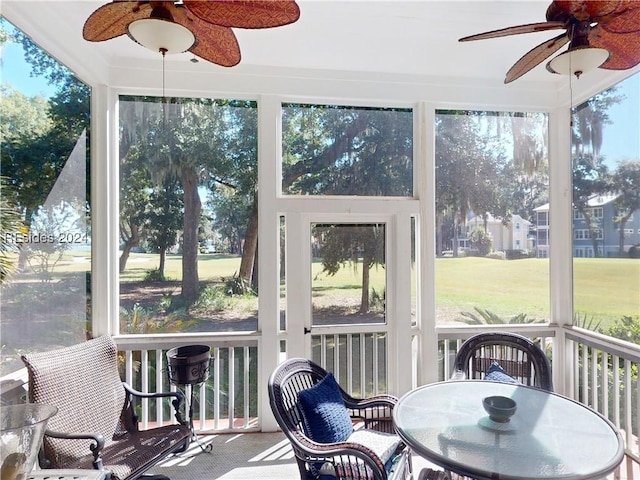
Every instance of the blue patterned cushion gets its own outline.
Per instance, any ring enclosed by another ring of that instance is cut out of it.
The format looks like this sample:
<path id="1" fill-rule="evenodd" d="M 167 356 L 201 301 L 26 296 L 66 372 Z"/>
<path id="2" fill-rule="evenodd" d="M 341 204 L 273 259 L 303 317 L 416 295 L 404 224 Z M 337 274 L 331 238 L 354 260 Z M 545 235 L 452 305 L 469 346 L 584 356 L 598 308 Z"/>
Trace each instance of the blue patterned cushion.
<path id="1" fill-rule="evenodd" d="M 486 373 L 485 380 L 497 381 L 507 383 L 521 383 L 506 373 L 498 362 L 494 361 L 490 366 Z"/>
<path id="2" fill-rule="evenodd" d="M 303 427 L 307 436 L 318 443 L 332 443 L 345 441 L 353 431 L 353 425 L 345 405 L 338 385 L 332 373 L 329 373 L 325 378 L 309 389 L 301 391 L 298 395 L 303 415 Z"/>

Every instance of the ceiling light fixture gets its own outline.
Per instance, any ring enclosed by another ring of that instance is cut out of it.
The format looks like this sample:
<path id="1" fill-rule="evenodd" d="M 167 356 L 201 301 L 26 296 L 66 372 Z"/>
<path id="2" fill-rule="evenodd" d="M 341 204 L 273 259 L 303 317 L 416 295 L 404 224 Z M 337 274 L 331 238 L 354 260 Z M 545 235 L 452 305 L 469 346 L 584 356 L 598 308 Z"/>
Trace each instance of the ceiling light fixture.
<path id="1" fill-rule="evenodd" d="M 163 51 L 163 54 L 173 54 L 185 52 L 191 48 L 195 42 L 195 37 L 189 29 L 168 19 L 160 18 L 148 18 L 134 21 L 128 25 L 128 32 L 130 37 L 139 44 L 155 52 Z"/>
<path id="2" fill-rule="evenodd" d="M 577 79 L 585 72 L 598 68 L 609 59 L 610 53 L 605 49 L 586 46 L 581 46 L 569 50 L 557 56 L 547 63 L 546 69 L 552 73 L 567 75 L 575 75 Z"/>

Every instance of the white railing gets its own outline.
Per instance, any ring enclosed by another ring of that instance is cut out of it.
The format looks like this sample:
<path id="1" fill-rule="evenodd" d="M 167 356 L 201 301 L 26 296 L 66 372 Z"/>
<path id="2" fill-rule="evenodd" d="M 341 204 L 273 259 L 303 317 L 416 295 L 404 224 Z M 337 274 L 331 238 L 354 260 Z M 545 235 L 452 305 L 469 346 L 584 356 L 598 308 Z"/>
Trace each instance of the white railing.
<path id="1" fill-rule="evenodd" d="M 388 383 L 386 367 L 387 336 L 386 332 L 362 332 L 360 333 L 347 333 L 313 334 L 311 340 L 312 360 L 327 370 L 332 371 L 342 386 L 353 396 L 364 398 L 388 392 Z"/>
<path id="2" fill-rule="evenodd" d="M 640 346 L 587 330 L 575 327 L 567 327 L 565 335 L 567 342 L 566 347 L 573 361 L 571 365 L 565 365 L 565 372 L 568 376 L 569 388 L 569 396 L 589 406 L 606 417 L 619 428 L 625 439 L 625 454 L 624 471 L 619 472 L 628 479 L 640 478 L 640 446 L 638 438 L 640 434 Z"/>
<path id="3" fill-rule="evenodd" d="M 640 365 L 640 346 L 576 327 L 560 328 L 548 325 L 530 324 L 522 325 L 438 326 L 439 377 L 442 381 L 450 377 L 456 352 L 464 340 L 474 334 L 491 329 L 519 333 L 537 341 L 552 358 L 553 343 L 564 337 L 567 362 L 563 365 L 561 359 L 552 359 L 553 369 L 563 368 L 567 395 L 595 409 L 611 420 L 622 431 L 626 444 L 626 461 L 619 474 L 629 480 L 640 479 L 640 447 L 638 441 L 640 426 L 640 381 L 637 376 Z M 115 338 L 124 360 L 123 370 L 125 380 L 142 391 L 168 390 L 177 388 L 168 382 L 166 371 L 166 351 L 177 346 L 193 344 L 211 345 L 213 360 L 210 380 L 195 390 L 195 427 L 198 432 L 259 431 L 257 415 L 257 396 L 258 334 L 225 335 L 178 334 L 171 336 L 124 336 Z M 385 363 L 386 333 L 321 334 L 312 337 L 312 355 L 314 360 L 338 374 L 356 396 L 362 391 L 367 395 L 386 391 L 386 369 L 374 367 Z M 169 411 L 148 400 L 140 405 L 140 421 L 144 424 L 171 422 Z"/>
<path id="4" fill-rule="evenodd" d="M 244 334 L 223 336 L 188 334 L 178 334 L 170 336 L 119 336 L 115 338 L 123 362 L 121 374 L 127 383 L 143 392 L 159 392 L 174 391 L 179 388 L 184 392 L 188 401 L 193 397 L 194 429 L 200 433 L 213 432 L 258 431 L 257 410 L 257 390 L 258 336 Z M 168 379 L 166 352 L 172 348 L 192 344 L 211 346 L 211 359 L 209 379 L 200 385 L 190 386 L 175 386 Z M 154 425 L 174 422 L 173 411 L 168 402 L 158 402 L 153 399 L 142 399 L 137 409 L 142 429 Z M 181 413 L 187 418 L 187 410 Z"/>
<path id="5" fill-rule="evenodd" d="M 438 338 L 439 369 L 438 376 L 439 380 L 443 381 L 450 378 L 453 371 L 455 356 L 462 343 L 467 339 L 473 335 L 491 330 L 497 331 L 517 333 L 527 337 L 535 341 L 547 352 L 552 351 L 552 343 L 556 333 L 555 329 L 545 324 L 517 324 L 511 325 L 507 324 L 501 325 L 457 326 L 437 326 Z"/>

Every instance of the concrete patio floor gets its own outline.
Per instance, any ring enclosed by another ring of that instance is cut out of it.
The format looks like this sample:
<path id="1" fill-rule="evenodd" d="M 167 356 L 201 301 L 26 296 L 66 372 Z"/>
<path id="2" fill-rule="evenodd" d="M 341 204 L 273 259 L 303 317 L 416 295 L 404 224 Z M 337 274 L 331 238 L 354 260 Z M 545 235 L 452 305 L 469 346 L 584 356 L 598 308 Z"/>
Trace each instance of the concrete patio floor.
<path id="1" fill-rule="evenodd" d="M 204 452 L 194 441 L 187 451 L 171 458 L 156 467 L 149 473 L 166 475 L 172 480 L 299 480 L 299 475 L 293 454 L 288 441 L 282 432 L 270 433 L 224 434 L 198 437 L 202 446 L 212 444 L 213 449 L 210 453 Z M 415 454 L 413 458 L 414 472 L 418 472 L 428 463 Z"/>
<path id="2" fill-rule="evenodd" d="M 299 480 L 299 474 L 292 450 L 284 434 L 280 432 L 268 433 L 225 434 L 200 436 L 199 440 L 202 447 L 211 444 L 213 448 L 210 453 L 204 452 L 197 442 L 193 442 L 187 451 L 172 457 L 155 467 L 149 474 L 160 474 L 168 476 L 172 480 Z M 416 454 L 412 454 L 414 477 L 416 479 L 421 469 L 426 467 L 437 468 Z M 624 462 L 618 476 L 608 475 L 607 480 L 622 480 L 639 477 L 628 476 Z"/>

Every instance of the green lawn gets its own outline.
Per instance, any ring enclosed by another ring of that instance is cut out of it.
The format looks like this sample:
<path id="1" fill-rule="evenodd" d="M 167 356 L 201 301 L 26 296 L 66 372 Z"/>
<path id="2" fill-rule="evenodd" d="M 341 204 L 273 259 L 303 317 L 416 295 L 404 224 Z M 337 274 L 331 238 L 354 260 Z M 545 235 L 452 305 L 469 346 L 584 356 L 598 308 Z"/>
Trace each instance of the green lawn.
<path id="1" fill-rule="evenodd" d="M 436 258 L 436 306 L 439 323 L 460 320 L 460 312 L 466 311 L 473 312 L 475 306 L 508 318 L 523 313 L 532 319 L 549 319 L 549 260 L 535 258 L 505 261 L 478 257 Z M 601 326 L 605 327 L 615 320 L 625 315 L 640 316 L 640 261 L 628 259 L 599 259 L 575 258 L 574 263 L 575 286 L 574 303 L 575 311 L 582 317 L 601 322 Z M 314 287 L 322 288 L 318 294 L 335 289 L 334 295 L 358 297 L 360 269 L 356 273 L 350 268 L 343 268 L 334 277 L 319 274 L 321 268 L 319 264 L 314 264 Z M 385 270 L 379 268 L 371 271 L 371 284 L 380 292 L 383 288 Z"/>
<path id="2" fill-rule="evenodd" d="M 532 318 L 549 318 L 549 261 L 545 259 L 527 259 L 504 261 L 473 257 L 463 258 L 444 258 L 436 260 L 436 294 L 438 310 L 455 311 L 472 310 L 475 305 L 503 316 L 510 316 L 523 313 Z M 575 258 L 574 263 L 574 310 L 582 317 L 592 318 L 604 327 L 624 315 L 640 316 L 640 261 L 629 259 L 601 259 Z"/>
<path id="3" fill-rule="evenodd" d="M 474 307 L 484 308 L 505 318 L 522 313 L 533 319 L 549 319 L 549 261 L 545 259 L 498 260 L 475 257 L 436 259 L 436 306 L 439 322 L 459 320 L 461 311 L 473 311 Z M 574 308 L 579 315 L 599 322 L 604 327 L 625 315 L 640 316 L 640 260 L 624 259 L 601 259 L 575 258 L 574 263 Z M 361 267 L 356 270 L 347 266 L 331 277 L 321 273 L 321 265 L 315 262 L 312 271 L 314 298 L 329 296 L 340 299 L 359 299 Z M 232 276 L 239 270 L 240 258 L 236 256 L 213 254 L 201 254 L 199 264 L 199 275 L 202 280 L 218 280 Z M 150 254 L 132 254 L 121 281 L 142 280 L 146 272 L 158 267 L 158 256 Z M 168 254 L 165 274 L 168 278 L 177 280 L 181 279 L 181 256 Z M 374 268 L 371 272 L 371 285 L 380 293 L 384 291 L 385 268 Z M 77 260 L 68 262 L 67 268 L 81 266 Z"/>

